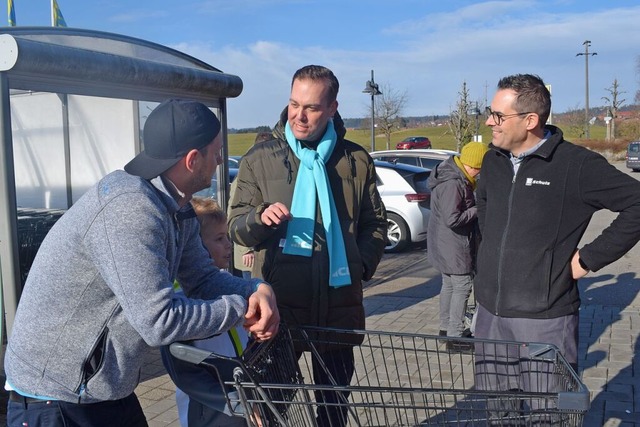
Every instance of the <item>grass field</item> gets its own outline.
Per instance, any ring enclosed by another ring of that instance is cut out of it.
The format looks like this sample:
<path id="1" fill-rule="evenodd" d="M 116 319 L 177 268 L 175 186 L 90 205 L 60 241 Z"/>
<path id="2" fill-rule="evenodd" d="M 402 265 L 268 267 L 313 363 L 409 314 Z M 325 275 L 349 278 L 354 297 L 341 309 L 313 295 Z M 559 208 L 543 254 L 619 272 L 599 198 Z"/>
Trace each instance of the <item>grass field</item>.
<path id="1" fill-rule="evenodd" d="M 431 140 L 433 148 L 455 150 L 455 140 L 448 127 L 444 126 L 404 129 L 394 133 L 391 140 L 390 149 L 395 149 L 395 144 L 408 136 L 427 136 Z M 606 127 L 597 125 L 590 128 L 591 139 L 587 141 L 579 140 L 576 135 L 571 135 L 570 130 L 564 130 L 566 139 L 599 151 L 603 148 L 606 131 Z M 256 134 L 252 133 L 229 134 L 229 155 L 244 155 L 253 144 Z M 346 137 L 371 151 L 371 130 L 352 129 L 347 131 Z M 616 144 L 608 143 L 604 149 L 610 149 L 613 153 L 624 152 L 627 143 L 623 141 L 622 144 Z M 491 142 L 491 131 L 489 127 L 481 124 L 480 131 L 483 142 L 487 143 Z M 375 139 L 375 150 L 381 150 L 387 149 L 386 139 L 383 135 L 377 135 Z"/>

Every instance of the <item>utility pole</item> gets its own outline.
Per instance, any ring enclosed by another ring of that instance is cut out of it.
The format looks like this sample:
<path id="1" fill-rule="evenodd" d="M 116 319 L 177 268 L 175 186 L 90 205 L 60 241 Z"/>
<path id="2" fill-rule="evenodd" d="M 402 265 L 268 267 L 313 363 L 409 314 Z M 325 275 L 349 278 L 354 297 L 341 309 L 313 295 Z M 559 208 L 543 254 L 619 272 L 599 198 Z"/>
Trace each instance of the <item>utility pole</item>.
<path id="1" fill-rule="evenodd" d="M 588 139 L 590 138 L 589 122 L 590 121 L 589 112 L 589 83 L 588 64 L 588 60 L 589 56 L 593 56 L 597 55 L 597 52 L 589 52 L 589 48 L 591 44 L 590 40 L 585 40 L 583 44 L 585 47 L 585 53 L 577 53 L 576 56 L 585 56 L 585 138 Z"/>
<path id="2" fill-rule="evenodd" d="M 485 89 L 485 94 L 484 105 L 485 107 L 489 106 L 488 101 L 487 92 L 488 94 L 488 84 L 486 80 L 484 85 Z"/>

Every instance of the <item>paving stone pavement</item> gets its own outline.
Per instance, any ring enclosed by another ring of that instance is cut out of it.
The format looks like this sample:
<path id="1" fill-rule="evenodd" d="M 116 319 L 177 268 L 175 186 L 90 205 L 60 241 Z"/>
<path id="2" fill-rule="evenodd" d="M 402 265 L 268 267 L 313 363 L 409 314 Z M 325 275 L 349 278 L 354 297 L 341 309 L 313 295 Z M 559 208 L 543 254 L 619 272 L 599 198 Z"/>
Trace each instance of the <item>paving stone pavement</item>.
<path id="1" fill-rule="evenodd" d="M 633 275 L 619 274 L 616 279 L 619 286 L 628 285 L 630 296 L 627 306 L 599 305 L 597 295 L 590 295 L 591 285 L 599 280 L 597 276 L 581 286 L 583 305 L 580 314 L 579 374 L 590 391 L 591 407 L 585 416 L 584 425 L 590 427 L 640 426 L 640 296 L 640 281 Z M 429 334 L 436 335 L 438 331 L 440 276 L 426 261 L 426 250 L 418 248 L 409 252 L 385 256 L 374 279 L 367 284 L 364 293 L 364 299 L 367 316 L 367 329 L 372 330 Z M 175 389 L 164 370 L 157 351 L 150 351 L 145 369 L 144 380 L 136 391 L 151 427 L 179 427 L 173 394 Z M 612 280 L 609 273 L 605 273 L 607 280 Z"/>

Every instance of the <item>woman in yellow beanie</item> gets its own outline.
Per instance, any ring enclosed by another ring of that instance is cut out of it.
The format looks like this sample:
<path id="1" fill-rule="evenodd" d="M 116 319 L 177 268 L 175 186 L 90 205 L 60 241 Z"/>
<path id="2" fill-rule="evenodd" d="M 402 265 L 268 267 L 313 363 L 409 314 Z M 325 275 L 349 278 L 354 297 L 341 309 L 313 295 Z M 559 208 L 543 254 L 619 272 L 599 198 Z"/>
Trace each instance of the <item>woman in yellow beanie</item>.
<path id="1" fill-rule="evenodd" d="M 470 142 L 463 147 L 460 156 L 454 156 L 442 162 L 432 171 L 427 183 L 431 191 L 431 215 L 429 220 L 427 237 L 428 253 L 427 259 L 442 275 L 442 286 L 440 294 L 440 334 L 452 337 L 462 337 L 464 330 L 464 318 L 467 304 L 472 287 L 475 267 L 475 259 L 477 232 L 477 211 L 474 193 L 476 185 L 476 178 L 480 171 L 484 155 L 488 150 L 487 145 L 477 142 Z M 469 352 L 473 350 L 473 344 L 468 342 L 452 340 L 447 342 L 447 350 Z"/>

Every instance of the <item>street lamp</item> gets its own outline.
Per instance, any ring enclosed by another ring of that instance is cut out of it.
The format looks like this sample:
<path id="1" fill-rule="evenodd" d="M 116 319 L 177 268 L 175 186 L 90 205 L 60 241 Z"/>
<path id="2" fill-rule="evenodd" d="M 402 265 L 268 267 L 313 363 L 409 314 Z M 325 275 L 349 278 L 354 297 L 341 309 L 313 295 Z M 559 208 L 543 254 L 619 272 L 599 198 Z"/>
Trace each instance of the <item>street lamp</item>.
<path id="1" fill-rule="evenodd" d="M 586 139 L 590 139 L 589 122 L 590 121 L 589 114 L 589 87 L 588 60 L 589 56 L 594 56 L 598 54 L 595 52 L 589 52 L 589 48 L 591 44 L 590 40 L 585 40 L 583 44 L 585 47 L 585 53 L 577 53 L 576 56 L 585 56 L 585 135 Z"/>
<path id="2" fill-rule="evenodd" d="M 375 105 L 374 96 L 383 94 L 379 90 L 378 84 L 374 83 L 374 72 L 375 71 L 371 70 L 371 80 L 367 81 L 365 88 L 362 92 L 371 94 L 371 152 L 375 151 Z"/>

